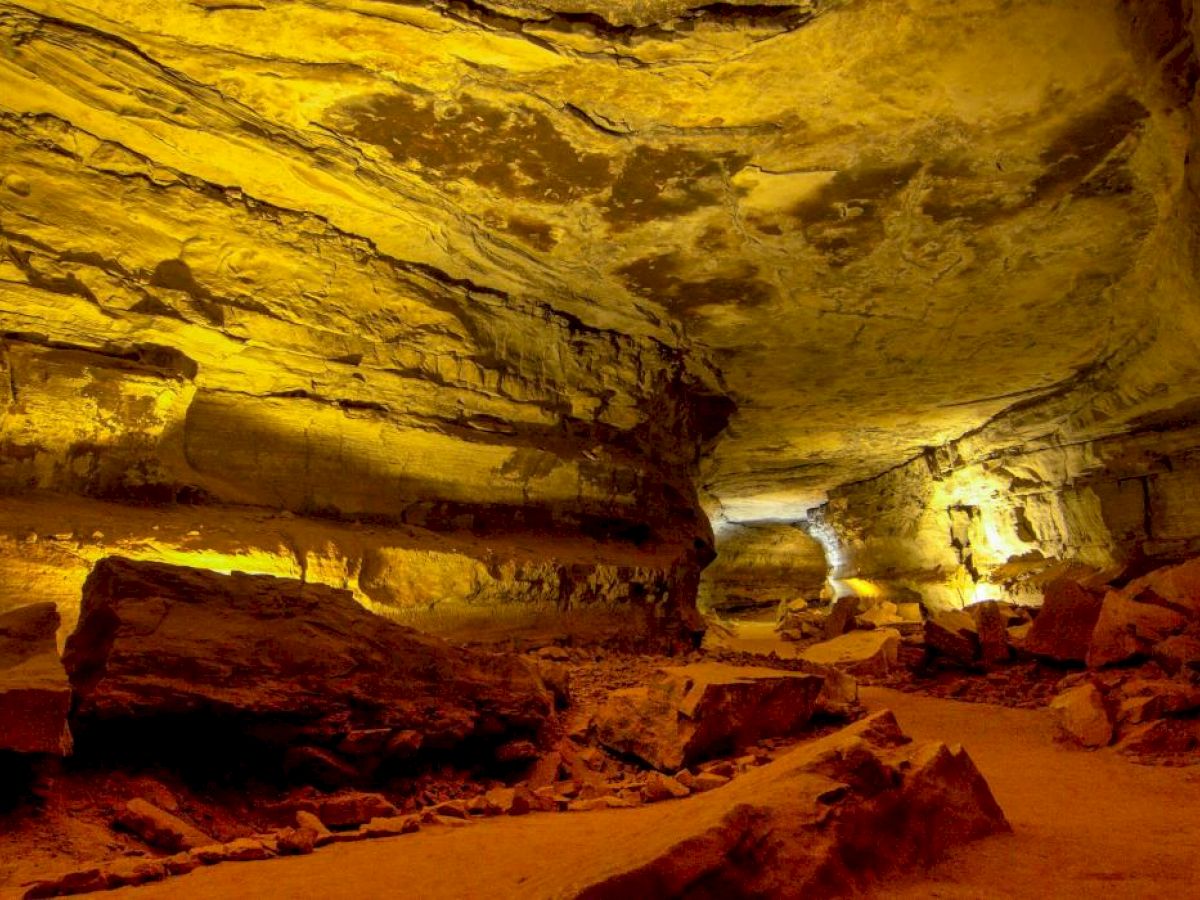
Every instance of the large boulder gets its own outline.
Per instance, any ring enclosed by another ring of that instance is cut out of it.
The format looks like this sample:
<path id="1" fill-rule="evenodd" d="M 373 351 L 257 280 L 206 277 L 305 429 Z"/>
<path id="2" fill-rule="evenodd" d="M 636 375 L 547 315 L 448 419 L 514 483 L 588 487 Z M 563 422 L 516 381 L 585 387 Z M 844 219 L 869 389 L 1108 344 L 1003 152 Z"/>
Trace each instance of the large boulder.
<path id="1" fill-rule="evenodd" d="M 835 638 L 807 647 L 800 658 L 810 663 L 833 667 L 858 676 L 886 676 L 897 666 L 901 635 L 891 628 L 878 628 L 865 631 L 852 631 Z"/>
<path id="2" fill-rule="evenodd" d="M 716 663 L 699 664 L 663 669 L 657 679 L 647 686 L 614 691 L 595 716 L 592 724 L 599 742 L 612 750 L 635 757 L 664 772 L 671 772 L 718 754 L 736 751 L 763 739 L 799 733 L 808 724 L 826 680 L 822 676 L 755 667 L 740 667 Z"/>
<path id="3" fill-rule="evenodd" d="M 332 756 L 334 748 L 360 744 L 356 738 L 367 733 L 386 749 L 389 736 L 415 732 L 420 747 L 446 749 L 469 740 L 492 746 L 516 738 L 536 736 L 552 712 L 553 700 L 531 666 L 517 655 L 486 654 L 458 648 L 365 611 L 347 591 L 262 575 L 229 574 L 109 557 L 98 562 L 85 583 L 79 625 L 68 641 L 64 659 L 77 697 L 76 720 L 81 726 L 169 718 L 174 728 L 189 721 L 247 730 L 263 739 Z M 348 754 L 357 768 L 364 764 L 360 755 Z"/>
<path id="4" fill-rule="evenodd" d="M 1087 665 L 1095 667 L 1125 662 L 1134 658 L 1151 655 L 1155 646 L 1185 629 L 1189 624 L 1200 620 L 1200 559 L 1194 559 L 1178 565 L 1159 568 L 1131 582 L 1123 588 L 1106 593 L 1092 636 L 1087 657 Z"/>
<path id="5" fill-rule="evenodd" d="M 742 776 L 726 787 L 680 803 L 675 820 L 657 821 L 653 808 L 629 814 L 623 833 L 637 837 L 623 842 L 621 856 L 586 865 L 577 882 L 561 895 L 598 900 L 635 897 L 646 900 L 686 897 L 792 897 L 856 895 L 878 878 L 931 863 L 951 849 L 982 837 L 1011 830 L 985 781 L 963 749 L 936 743 L 908 744 L 891 713 L 884 711 Z"/>
<path id="6" fill-rule="evenodd" d="M 1061 663 L 1083 663 L 1086 659 L 1093 632 L 1101 610 L 1103 596 L 1069 579 L 1059 579 L 1047 586 L 1043 594 L 1043 605 L 1021 644 L 1021 649 L 1033 655 Z"/>
<path id="7" fill-rule="evenodd" d="M 1091 749 L 1107 746 L 1112 740 L 1114 732 L 1112 720 L 1106 707 L 1104 696 L 1096 686 L 1088 681 L 1059 693 L 1050 704 L 1051 715 L 1058 739 Z"/>
<path id="8" fill-rule="evenodd" d="M 70 686 L 57 650 L 56 635 L 60 621 L 55 605 L 49 601 L 25 606 L 0 615 L 0 750 L 65 755 L 71 753 L 72 741 L 67 722 L 71 699 Z"/>
<path id="9" fill-rule="evenodd" d="M 980 643 L 977 624 L 971 615 L 961 610 L 952 610 L 937 613 L 925 621 L 924 636 L 927 649 L 933 654 L 963 665 L 971 665 L 978 660 L 980 653 Z"/>
<path id="10" fill-rule="evenodd" d="M 1176 609 L 1159 602 L 1160 598 L 1151 591 L 1132 591 L 1128 587 L 1120 591 L 1110 591 L 1105 595 L 1099 617 L 1093 632 L 1086 660 L 1090 668 L 1126 662 L 1135 658 L 1150 655 L 1154 647 L 1183 628 L 1187 622 L 1186 616 Z"/>

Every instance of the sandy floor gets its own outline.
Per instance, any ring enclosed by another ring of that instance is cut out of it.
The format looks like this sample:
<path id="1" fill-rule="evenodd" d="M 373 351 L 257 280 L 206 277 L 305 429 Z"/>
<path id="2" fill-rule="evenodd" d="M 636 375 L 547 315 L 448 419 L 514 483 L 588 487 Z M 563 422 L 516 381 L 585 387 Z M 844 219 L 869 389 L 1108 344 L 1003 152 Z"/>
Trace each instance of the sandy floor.
<path id="1" fill-rule="evenodd" d="M 903 884 L 891 884 L 876 896 L 889 898 L 1153 898 L 1197 896 L 1200 885 L 1200 770 L 1138 767 L 1109 751 L 1088 753 L 1057 747 L 1051 740 L 1046 713 L 948 701 L 878 689 L 864 689 L 864 700 L 873 708 L 891 707 L 913 737 L 963 743 L 983 770 L 1014 827 L 1015 834 L 969 845 L 945 862 Z M 537 816 L 489 821 L 461 829 L 429 831 L 401 838 L 326 848 L 309 857 L 219 866 L 158 885 L 115 893 L 132 899 L 257 897 L 261 898 L 536 898 L 560 896 L 598 859 L 648 836 L 628 834 L 622 811 L 564 816 Z M 655 808 L 665 818 L 688 814 L 690 800 Z"/>
<path id="2" fill-rule="evenodd" d="M 939 700 L 887 690 L 864 688 L 863 699 L 872 709 L 890 707 L 913 738 L 962 742 L 981 769 L 1014 828 L 1013 836 L 993 838 L 966 847 L 908 885 L 891 885 L 877 896 L 911 900 L 922 898 L 1058 898 L 1112 900 L 1119 898 L 1177 898 L 1200 896 L 1200 767 L 1170 769 L 1135 765 L 1110 750 L 1095 752 L 1073 751 L 1052 743 L 1047 713 Z"/>

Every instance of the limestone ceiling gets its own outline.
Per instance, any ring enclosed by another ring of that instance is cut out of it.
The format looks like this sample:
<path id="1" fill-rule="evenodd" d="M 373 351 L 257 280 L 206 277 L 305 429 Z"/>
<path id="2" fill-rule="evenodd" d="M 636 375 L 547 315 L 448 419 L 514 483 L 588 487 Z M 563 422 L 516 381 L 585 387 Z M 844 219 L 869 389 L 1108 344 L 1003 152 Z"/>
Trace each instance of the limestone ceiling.
<path id="1" fill-rule="evenodd" d="M 428 352 L 453 358 L 461 347 L 446 310 L 382 293 L 372 270 L 402 271 L 414 296 L 430 272 L 485 306 L 500 295 L 564 313 L 590 326 L 693 351 L 714 364 L 740 409 L 703 468 L 703 486 L 731 519 L 798 514 L 834 485 L 873 474 L 979 425 L 1004 407 L 1054 389 L 1126 342 L 1138 319 L 1121 314 L 1121 286 L 1157 220 L 1158 161 L 1153 122 L 1109 5 L 1091 0 L 844 0 L 694 5 L 681 0 L 426 3 L 385 0 L 26 0 L 0 4 L 0 224 L 53 254 L 4 279 L 53 284 L 59 330 L 176 334 L 193 320 L 213 332 L 204 364 L 221 368 L 223 336 L 335 355 L 333 334 L 418 333 Z M 219 296 L 224 318 L 199 323 L 197 310 Z M 143 273 L 148 292 L 130 292 L 119 272 Z M 496 401 L 488 416 L 519 419 L 510 402 Z M 266 309 L 275 324 L 264 331 L 252 314 Z M 227 381 L 249 377 L 232 365 Z"/>

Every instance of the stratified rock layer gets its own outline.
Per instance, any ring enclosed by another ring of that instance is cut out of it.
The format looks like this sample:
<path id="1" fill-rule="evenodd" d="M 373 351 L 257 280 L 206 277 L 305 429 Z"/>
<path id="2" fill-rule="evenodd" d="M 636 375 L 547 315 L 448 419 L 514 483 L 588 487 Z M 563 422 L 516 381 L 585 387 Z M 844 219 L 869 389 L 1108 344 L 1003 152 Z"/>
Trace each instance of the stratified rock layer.
<path id="1" fill-rule="evenodd" d="M 773 612 L 778 605 L 821 598 L 825 595 L 828 569 L 823 549 L 819 543 L 798 526 L 784 523 L 723 524 L 716 538 L 716 558 L 703 572 L 700 585 L 699 603 L 702 609 L 728 615 Z"/>
<path id="2" fill-rule="evenodd" d="M 86 583 L 79 626 L 68 641 L 64 659 L 78 698 L 74 716 L 81 726 L 118 723 L 130 725 L 156 721 L 213 723 L 222 728 L 248 730 L 325 761 L 328 767 L 360 765 L 341 760 L 332 749 L 362 730 L 416 731 L 423 747 L 445 749 L 473 740 L 489 744 L 536 735 L 551 714 L 552 699 L 532 669 L 518 657 L 461 650 L 366 612 L 344 591 L 277 578 L 236 574 L 229 576 L 167 565 L 110 558 L 100 561 Z"/>
<path id="3" fill-rule="evenodd" d="M 61 755 L 71 753 L 72 741 L 67 721 L 71 700 L 71 689 L 57 650 L 56 636 L 60 619 L 53 603 L 43 602 L 22 607 L 0 616 L 0 750 Z"/>

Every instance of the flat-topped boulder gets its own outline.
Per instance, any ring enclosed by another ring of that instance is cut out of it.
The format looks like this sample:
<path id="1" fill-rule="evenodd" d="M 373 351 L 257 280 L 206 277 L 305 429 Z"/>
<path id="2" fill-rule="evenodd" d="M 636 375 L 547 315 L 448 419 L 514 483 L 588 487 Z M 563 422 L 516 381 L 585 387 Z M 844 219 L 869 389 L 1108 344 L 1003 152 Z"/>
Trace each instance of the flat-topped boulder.
<path id="1" fill-rule="evenodd" d="M 614 691 L 592 720 L 598 740 L 609 749 L 636 757 L 666 773 L 718 754 L 739 750 L 766 738 L 797 734 L 807 726 L 826 681 L 823 676 L 757 667 L 739 667 L 715 662 L 662 669 L 659 678 L 648 686 Z"/>
<path id="2" fill-rule="evenodd" d="M 477 652 L 455 647 L 365 611 L 347 591 L 287 579 L 236 573 L 229 575 L 175 566 L 109 557 L 98 562 L 85 584 L 79 626 L 69 639 L 64 659 L 78 698 L 75 716 L 81 725 L 171 717 L 171 721 L 209 721 L 270 735 L 293 750 L 307 747 L 329 755 L 353 736 L 370 733 L 380 748 L 389 747 L 388 735 L 413 732 L 423 748 L 447 749 L 469 740 L 494 747 L 513 739 L 536 736 L 552 712 L 552 698 L 530 664 L 518 656 Z M 353 755 L 352 765 L 362 767 L 362 757 Z"/>
<path id="3" fill-rule="evenodd" d="M 890 628 L 876 628 L 871 630 L 852 631 L 835 638 L 808 647 L 801 654 L 802 659 L 811 663 L 834 667 L 855 675 L 872 676 L 884 676 L 897 666 L 901 637 L 898 631 Z"/>
<path id="4" fill-rule="evenodd" d="M 56 635 L 60 622 L 55 604 L 46 602 L 21 607 L 0 616 L 0 749 L 24 753 L 42 753 L 65 756 L 71 752 L 72 741 L 67 722 L 71 697 L 69 681 L 57 651 Z"/>

